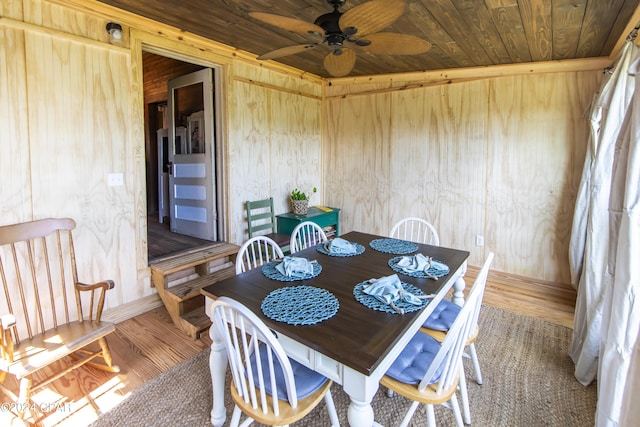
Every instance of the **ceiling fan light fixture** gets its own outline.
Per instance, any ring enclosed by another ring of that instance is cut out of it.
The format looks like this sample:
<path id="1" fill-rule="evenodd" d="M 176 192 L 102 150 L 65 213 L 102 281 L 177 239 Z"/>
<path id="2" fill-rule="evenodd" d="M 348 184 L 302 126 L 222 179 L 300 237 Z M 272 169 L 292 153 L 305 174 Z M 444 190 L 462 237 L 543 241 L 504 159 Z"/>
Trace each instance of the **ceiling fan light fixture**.
<path id="1" fill-rule="evenodd" d="M 339 34 L 329 34 L 326 39 L 329 46 L 332 47 L 342 47 L 345 38 L 343 35 Z"/>

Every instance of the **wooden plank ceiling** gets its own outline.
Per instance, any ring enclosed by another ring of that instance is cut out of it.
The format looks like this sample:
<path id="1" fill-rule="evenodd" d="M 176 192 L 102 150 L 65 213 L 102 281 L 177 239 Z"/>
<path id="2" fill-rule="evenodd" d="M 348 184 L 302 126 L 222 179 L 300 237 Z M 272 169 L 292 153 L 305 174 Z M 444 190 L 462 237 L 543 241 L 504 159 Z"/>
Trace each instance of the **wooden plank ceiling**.
<path id="1" fill-rule="evenodd" d="M 495 65 L 609 56 L 615 53 L 616 45 L 636 23 L 632 21 L 640 0 L 406 0 L 405 12 L 395 22 L 382 31 L 412 35 L 428 41 L 432 46 L 426 53 L 400 56 L 368 53 L 357 49 L 355 66 L 349 75 L 356 76 Z M 325 0 L 141 0 L 133 2 L 129 0 L 99 0 L 104 3 L 254 54 L 258 56 L 275 49 L 318 41 L 311 36 L 281 29 L 250 17 L 248 12 L 257 11 L 281 15 L 312 23 L 318 16 L 332 11 L 332 6 Z M 314 48 L 275 60 L 321 77 L 330 77 L 323 65 L 323 59 L 330 52 L 325 44 Z M 344 12 L 369 0 L 348 0 L 339 10 Z"/>

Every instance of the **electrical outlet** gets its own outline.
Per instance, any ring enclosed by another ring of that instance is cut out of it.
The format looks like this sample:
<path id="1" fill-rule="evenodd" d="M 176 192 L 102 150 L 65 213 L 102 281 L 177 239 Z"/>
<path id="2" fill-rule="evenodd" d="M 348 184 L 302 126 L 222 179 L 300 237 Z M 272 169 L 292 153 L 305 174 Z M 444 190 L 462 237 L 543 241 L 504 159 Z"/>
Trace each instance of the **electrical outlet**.
<path id="1" fill-rule="evenodd" d="M 121 173 L 109 173 L 108 176 L 108 186 L 121 186 L 124 184 L 123 179 L 123 174 Z"/>
<path id="2" fill-rule="evenodd" d="M 484 237 L 481 235 L 476 235 L 476 246 L 482 247 L 483 245 L 484 247 Z"/>

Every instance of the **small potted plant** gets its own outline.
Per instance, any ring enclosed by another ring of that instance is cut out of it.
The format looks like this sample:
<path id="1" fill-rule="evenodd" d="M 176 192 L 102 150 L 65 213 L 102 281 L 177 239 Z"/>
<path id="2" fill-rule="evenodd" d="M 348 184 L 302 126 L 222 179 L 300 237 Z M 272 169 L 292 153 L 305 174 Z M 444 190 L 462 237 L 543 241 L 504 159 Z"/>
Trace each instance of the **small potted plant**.
<path id="1" fill-rule="evenodd" d="M 291 193 L 290 197 L 292 209 L 292 212 L 297 215 L 306 215 L 308 210 L 308 204 L 310 195 L 296 188 Z M 318 192 L 314 186 L 312 193 Z"/>

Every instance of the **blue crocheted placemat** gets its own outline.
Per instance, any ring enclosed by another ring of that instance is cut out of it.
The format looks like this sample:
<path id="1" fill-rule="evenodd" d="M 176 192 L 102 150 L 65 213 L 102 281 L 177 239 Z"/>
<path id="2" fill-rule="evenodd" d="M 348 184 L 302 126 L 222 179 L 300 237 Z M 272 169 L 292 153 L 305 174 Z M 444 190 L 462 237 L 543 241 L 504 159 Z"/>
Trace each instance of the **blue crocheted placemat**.
<path id="1" fill-rule="evenodd" d="M 372 284 L 368 281 L 365 281 L 358 284 L 354 287 L 353 293 L 356 300 L 368 308 L 389 313 L 399 314 L 389 305 L 382 302 L 375 297 L 365 293 L 363 288 Z M 399 301 L 395 302 L 395 305 L 406 313 L 417 311 L 423 308 L 431 300 L 425 297 L 421 305 L 416 305 L 403 301 Z M 412 285 L 401 281 L 402 286 L 406 291 L 418 296 L 425 295 L 423 291 Z"/>
<path id="2" fill-rule="evenodd" d="M 277 270 L 276 265 L 280 262 L 276 261 L 272 261 L 267 263 L 262 266 L 262 271 L 265 276 L 271 279 L 286 282 L 298 281 L 303 280 L 309 279 L 315 277 L 319 275 L 322 269 L 321 265 L 315 261 L 313 264 L 313 274 L 308 274 L 303 277 L 293 277 L 284 275 Z"/>
<path id="3" fill-rule="evenodd" d="M 301 286 L 295 286 L 279 288 L 269 293 L 264 299 L 261 304 L 261 309 L 265 316 L 273 320 L 293 325 L 312 325 L 323 321 L 332 317 L 337 313 L 339 306 L 338 299 L 330 292 L 324 289 L 303 285 Z"/>
<path id="4" fill-rule="evenodd" d="M 317 251 L 323 254 L 331 256 L 340 257 L 347 257 L 359 255 L 365 252 L 365 247 L 359 243 L 355 243 L 356 247 L 356 252 L 352 253 L 334 253 L 330 252 L 326 246 L 326 242 L 325 244 L 321 244 L 317 246 Z"/>
<path id="5" fill-rule="evenodd" d="M 447 275 L 451 271 L 447 266 L 447 270 L 438 269 L 434 267 L 430 267 L 427 271 L 431 276 L 422 271 L 410 272 L 406 272 L 399 266 L 396 264 L 404 257 L 399 256 L 393 258 L 388 261 L 388 265 L 396 272 L 412 277 L 417 278 L 439 278 Z M 441 261 L 437 261 L 443 264 Z"/>
<path id="6" fill-rule="evenodd" d="M 414 243 L 408 241 L 397 239 L 385 238 L 387 239 L 375 239 L 370 242 L 370 247 L 380 252 L 400 255 L 407 254 L 414 252 L 418 250 L 418 245 Z"/>

